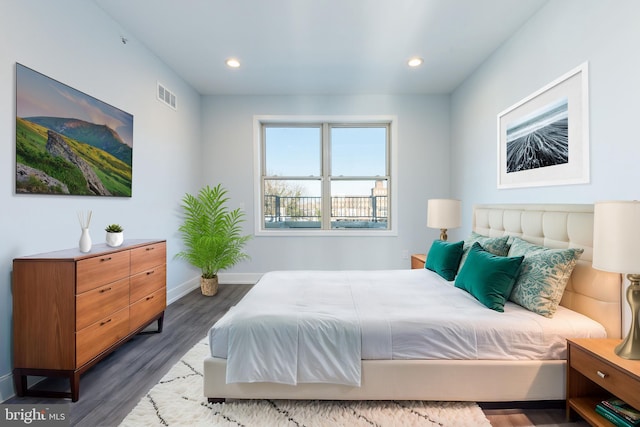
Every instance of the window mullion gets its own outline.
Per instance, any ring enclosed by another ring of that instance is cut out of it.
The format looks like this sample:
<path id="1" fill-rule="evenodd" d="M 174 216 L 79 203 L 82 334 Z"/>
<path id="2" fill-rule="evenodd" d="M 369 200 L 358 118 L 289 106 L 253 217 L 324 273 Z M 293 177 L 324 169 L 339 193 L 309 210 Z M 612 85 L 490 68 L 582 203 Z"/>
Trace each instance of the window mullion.
<path id="1" fill-rule="evenodd" d="M 331 230 L 331 182 L 330 178 L 331 174 L 331 158 L 330 135 L 330 128 L 328 123 L 323 123 L 321 135 L 322 141 L 322 212 L 322 229 L 327 230 Z"/>

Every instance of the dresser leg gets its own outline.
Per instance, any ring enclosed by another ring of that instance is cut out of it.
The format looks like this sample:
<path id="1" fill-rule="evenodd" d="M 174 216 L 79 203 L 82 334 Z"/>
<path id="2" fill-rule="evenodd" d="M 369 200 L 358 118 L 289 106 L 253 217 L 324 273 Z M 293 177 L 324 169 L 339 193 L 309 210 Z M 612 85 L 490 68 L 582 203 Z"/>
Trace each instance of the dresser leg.
<path id="1" fill-rule="evenodd" d="M 69 378 L 70 382 L 71 398 L 72 402 L 76 402 L 80 399 L 79 398 L 80 374 L 77 372 L 72 372 Z"/>
<path id="2" fill-rule="evenodd" d="M 157 321 L 157 324 L 158 328 L 157 332 L 160 333 L 163 331 L 163 330 L 164 312 L 165 311 L 163 311 Z"/>
<path id="3" fill-rule="evenodd" d="M 13 374 L 14 385 L 17 397 L 23 397 L 27 388 L 27 379 L 26 375 L 23 375 L 20 369 L 14 369 Z"/>

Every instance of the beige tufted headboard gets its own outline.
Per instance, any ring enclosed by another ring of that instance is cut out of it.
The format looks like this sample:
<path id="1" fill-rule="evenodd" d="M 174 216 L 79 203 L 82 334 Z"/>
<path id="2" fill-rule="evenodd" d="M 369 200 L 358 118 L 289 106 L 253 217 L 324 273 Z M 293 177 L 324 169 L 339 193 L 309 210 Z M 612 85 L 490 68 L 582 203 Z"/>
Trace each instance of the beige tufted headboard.
<path id="1" fill-rule="evenodd" d="M 489 204 L 473 206 L 472 230 L 486 236 L 494 237 L 506 235 L 516 236 L 532 243 L 552 248 L 583 248 L 584 252 L 580 258 L 565 289 L 561 305 L 583 314 L 601 323 L 605 328 L 609 337 L 618 338 L 622 337 L 621 275 L 593 269 L 591 265 L 593 250 L 593 205 L 583 204 Z"/>

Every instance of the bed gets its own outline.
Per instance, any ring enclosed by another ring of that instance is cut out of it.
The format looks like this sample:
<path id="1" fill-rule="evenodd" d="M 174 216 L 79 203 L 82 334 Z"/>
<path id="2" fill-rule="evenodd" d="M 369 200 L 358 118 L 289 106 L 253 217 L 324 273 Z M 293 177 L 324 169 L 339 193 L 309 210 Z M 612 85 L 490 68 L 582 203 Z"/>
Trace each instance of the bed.
<path id="1" fill-rule="evenodd" d="M 219 343 L 204 361 L 204 394 L 212 401 L 224 399 L 264 399 L 395 400 L 438 400 L 494 402 L 561 400 L 565 398 L 565 365 L 563 340 L 542 336 L 537 356 L 508 354 L 504 357 L 493 357 L 491 351 L 470 356 L 447 354 L 452 350 L 440 349 L 437 355 L 414 355 L 402 345 L 386 350 L 379 347 L 366 348 L 364 329 L 356 332 L 363 334 L 363 347 L 352 350 L 362 358 L 357 365 L 347 367 L 345 374 L 333 381 L 309 378 L 305 381 L 295 381 L 248 378 L 242 378 L 242 373 L 230 352 L 237 354 L 229 342 L 236 342 L 236 349 L 243 346 L 219 331 L 228 319 L 226 315 L 214 327 L 210 336 L 211 344 Z M 607 337 L 621 337 L 621 276 L 591 268 L 593 216 L 593 205 L 522 205 L 477 205 L 473 207 L 472 231 L 493 240 L 507 235 L 510 241 L 521 241 L 554 249 L 574 248 L 582 253 L 576 262 L 562 294 L 559 307 L 553 318 L 563 319 L 573 313 L 597 325 Z M 318 272 L 317 279 L 347 280 L 357 276 L 359 280 L 374 282 L 373 273 L 390 282 L 392 272 Z M 335 342 L 348 347 L 354 340 L 349 336 L 318 338 L 317 349 Z M 527 317 L 527 311 L 508 301 L 504 307 L 504 316 Z M 287 354 L 265 348 L 263 361 L 268 365 Z M 398 273 L 410 282 L 432 273 L 406 270 Z M 533 313 L 528 322 L 537 323 L 547 322 L 540 314 Z M 393 353 L 389 359 L 376 358 L 376 351 Z M 356 380 L 351 375 L 350 368 L 358 370 Z M 317 374 L 312 370 L 298 375 L 312 376 Z M 255 293 L 254 304 L 265 296 Z M 310 275 L 307 279 L 313 281 L 313 272 L 296 272 Z M 394 287 L 389 283 L 386 289 L 394 295 Z M 345 310 L 347 321 L 354 316 Z M 375 290 L 382 292 L 379 283 Z M 345 292 L 336 288 L 335 293 Z"/>

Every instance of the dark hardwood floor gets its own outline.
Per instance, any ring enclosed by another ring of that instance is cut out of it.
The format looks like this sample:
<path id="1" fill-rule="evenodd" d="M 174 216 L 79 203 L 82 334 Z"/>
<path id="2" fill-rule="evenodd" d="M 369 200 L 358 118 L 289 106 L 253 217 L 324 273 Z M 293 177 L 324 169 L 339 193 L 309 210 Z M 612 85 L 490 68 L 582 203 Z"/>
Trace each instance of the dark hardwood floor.
<path id="1" fill-rule="evenodd" d="M 160 334 L 144 334 L 136 336 L 81 376 L 79 402 L 71 402 L 67 399 L 55 399 L 24 397 L 14 397 L 3 403 L 54 404 L 68 404 L 70 409 L 70 422 L 72 426 L 117 426 L 147 392 L 180 358 L 189 349 L 204 336 L 213 324 L 250 289 L 252 285 L 228 285 L 220 284 L 218 294 L 212 297 L 201 296 L 199 288 L 167 307 L 164 323 L 164 331 Z M 556 405 L 524 409 L 504 408 L 496 409 L 494 404 L 482 408 L 494 427 L 555 426 L 583 426 L 585 423 L 565 423 L 564 410 Z M 68 390 L 68 382 L 60 380 L 46 380 L 38 385 L 48 389 Z M 155 329 L 155 322 L 148 330 Z"/>

